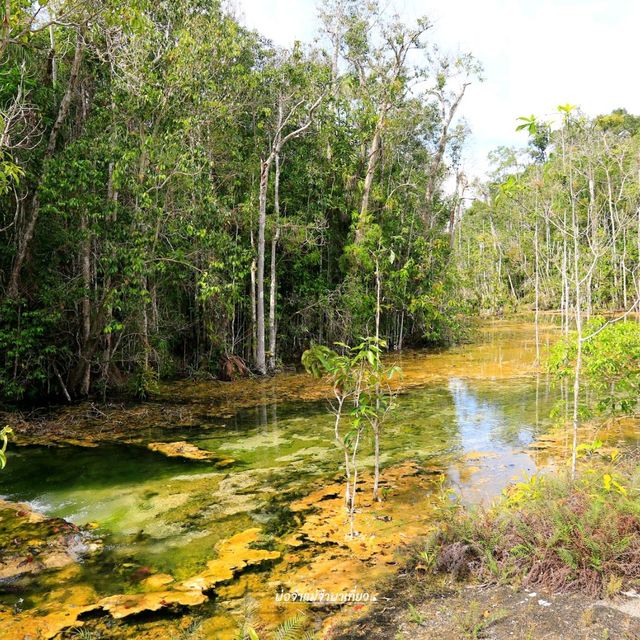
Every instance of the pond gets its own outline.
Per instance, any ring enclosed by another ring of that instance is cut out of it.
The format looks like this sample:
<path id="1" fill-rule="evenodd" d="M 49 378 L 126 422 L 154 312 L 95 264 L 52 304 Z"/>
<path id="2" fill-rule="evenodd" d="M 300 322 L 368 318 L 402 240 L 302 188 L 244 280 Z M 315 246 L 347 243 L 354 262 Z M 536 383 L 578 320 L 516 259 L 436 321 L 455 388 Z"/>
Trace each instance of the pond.
<path id="1" fill-rule="evenodd" d="M 371 589 L 395 568 L 395 548 L 423 533 L 433 524 L 434 493 L 444 484 L 456 490 L 465 502 L 474 503 L 493 498 L 511 481 L 555 461 L 549 449 L 530 447 L 551 428 L 550 412 L 559 394 L 537 370 L 534 325 L 503 321 L 482 326 L 475 343 L 441 351 L 413 351 L 394 357 L 405 371 L 396 408 L 385 425 L 382 446 L 385 500 L 381 505 L 371 504 L 364 489 L 360 501 L 364 551 L 345 541 L 339 522 L 340 455 L 333 442 L 333 421 L 326 400 L 279 400 L 277 392 L 264 394 L 264 401 L 229 412 L 234 400 L 228 397 L 224 413 L 207 404 L 207 383 L 179 383 L 163 392 L 164 402 L 196 405 L 198 419 L 184 426 L 152 430 L 147 439 L 188 442 L 233 460 L 228 466 L 170 458 L 138 444 L 107 443 L 96 447 L 59 447 L 27 446 L 12 449 L 8 466 L 0 476 L 0 492 L 7 500 L 28 502 L 38 512 L 90 527 L 93 535 L 101 541 L 101 549 L 70 567 L 0 582 L 0 604 L 23 617 L 52 611 L 80 589 L 92 599 L 142 591 L 147 577 L 164 573 L 183 582 L 203 571 L 221 548 L 217 545 L 239 533 L 259 527 L 260 548 L 277 551 L 277 557 L 221 582 L 206 604 L 188 611 L 208 630 L 204 637 L 234 637 L 236 626 L 250 596 L 255 617 L 271 625 L 290 614 L 289 607 L 275 602 L 275 594 L 282 591 Z M 144 637 L 174 637 L 181 624 L 180 616 L 160 616 L 154 620 L 134 616 L 111 626 L 98 621 L 100 637 Z M 541 328 L 542 348 L 552 340 L 557 330 L 552 324 Z M 363 447 L 362 467 L 372 465 L 371 442 Z M 304 388 L 306 375 L 286 374 L 284 378 Z M 328 613 L 323 610 L 315 613 L 320 622 Z"/>

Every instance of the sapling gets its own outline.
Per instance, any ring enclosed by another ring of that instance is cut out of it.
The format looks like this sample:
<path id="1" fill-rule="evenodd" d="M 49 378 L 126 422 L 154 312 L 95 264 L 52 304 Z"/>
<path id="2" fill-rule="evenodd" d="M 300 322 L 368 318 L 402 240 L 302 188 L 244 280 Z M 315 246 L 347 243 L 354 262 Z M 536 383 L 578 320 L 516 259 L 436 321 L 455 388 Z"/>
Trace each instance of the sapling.
<path id="1" fill-rule="evenodd" d="M 334 436 L 336 443 L 343 452 L 346 484 L 345 491 L 345 506 L 350 519 L 351 535 L 355 535 L 354 522 L 358 476 L 358 454 L 361 440 L 368 426 L 374 434 L 376 456 L 373 499 L 378 499 L 379 472 L 379 433 L 385 416 L 392 407 L 393 393 L 389 388 L 388 381 L 399 371 L 398 367 L 382 368 L 381 363 L 381 353 L 385 344 L 380 338 L 363 338 L 360 343 L 352 347 L 342 343 L 335 344 L 343 350 L 342 355 L 325 346 L 315 345 L 303 354 L 302 361 L 307 371 L 317 377 L 326 377 L 331 384 L 335 400 L 331 404 L 335 418 L 334 427 Z M 352 409 L 347 413 L 349 405 Z"/>

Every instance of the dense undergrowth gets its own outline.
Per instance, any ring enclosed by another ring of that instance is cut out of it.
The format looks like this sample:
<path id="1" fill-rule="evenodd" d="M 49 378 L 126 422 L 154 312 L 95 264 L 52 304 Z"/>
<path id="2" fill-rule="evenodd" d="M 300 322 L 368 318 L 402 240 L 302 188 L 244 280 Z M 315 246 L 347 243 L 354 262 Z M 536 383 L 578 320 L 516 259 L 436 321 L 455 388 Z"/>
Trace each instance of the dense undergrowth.
<path id="1" fill-rule="evenodd" d="M 640 583 L 640 467 L 636 456 L 629 455 L 621 460 L 615 451 L 584 462 L 574 482 L 567 473 L 554 476 L 533 476 L 506 489 L 501 499 L 488 508 L 462 509 L 456 506 L 446 509 L 443 524 L 419 553 L 421 559 L 432 571 L 450 573 L 459 578 L 471 578 L 484 582 L 560 591 L 579 591 L 595 597 L 612 595 L 624 589 L 637 588 Z"/>

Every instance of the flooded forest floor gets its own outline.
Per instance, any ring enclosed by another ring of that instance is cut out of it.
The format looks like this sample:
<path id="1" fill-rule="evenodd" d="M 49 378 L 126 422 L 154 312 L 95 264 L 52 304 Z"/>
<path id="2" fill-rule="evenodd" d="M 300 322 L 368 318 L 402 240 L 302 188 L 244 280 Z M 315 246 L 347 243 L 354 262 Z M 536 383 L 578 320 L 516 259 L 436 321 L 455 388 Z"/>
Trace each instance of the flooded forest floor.
<path id="1" fill-rule="evenodd" d="M 382 503 L 371 501 L 372 444 L 365 443 L 356 524 L 359 536 L 350 538 L 345 517 L 340 455 L 333 442 L 332 418 L 327 405 L 328 388 L 305 374 L 287 371 L 272 378 L 217 382 L 182 381 L 163 384 L 158 394 L 145 403 L 91 403 L 0 415 L 16 431 L 0 486 L 0 638 L 15 640 L 81 637 L 99 639 L 233 639 L 250 624 L 266 640 L 281 623 L 305 611 L 309 627 L 328 638 L 584 638 L 605 638 L 600 622 L 614 615 L 617 633 L 633 633 L 629 611 L 602 610 L 576 598 L 512 592 L 502 587 L 466 586 L 451 580 L 406 572 L 408 549 L 437 526 L 444 490 L 454 490 L 464 505 L 491 501 L 508 483 L 539 471 L 547 473 L 565 462 L 570 434 L 549 418 L 559 393 L 534 366 L 537 351 L 533 324 L 506 320 L 483 325 L 473 343 L 446 350 L 408 352 L 389 356 L 403 368 L 397 406 L 385 428 L 382 445 Z M 635 442 L 636 424 L 618 422 L 604 433 L 583 433 L 584 439 L 602 437 L 619 447 Z M 299 602 L 291 594 L 366 594 L 378 602 Z M 570 632 L 552 631 L 564 614 L 569 622 L 581 602 L 585 612 Z M 552 324 L 541 327 L 541 350 L 552 342 L 558 329 Z"/>

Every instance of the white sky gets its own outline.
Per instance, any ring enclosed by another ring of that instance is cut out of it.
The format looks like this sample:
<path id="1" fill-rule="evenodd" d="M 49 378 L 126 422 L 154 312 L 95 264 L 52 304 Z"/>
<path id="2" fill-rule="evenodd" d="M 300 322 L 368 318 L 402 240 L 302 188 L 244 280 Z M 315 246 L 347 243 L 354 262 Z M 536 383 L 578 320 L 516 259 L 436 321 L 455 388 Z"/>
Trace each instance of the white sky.
<path id="1" fill-rule="evenodd" d="M 466 155 L 465 166 L 469 175 L 482 175 L 487 167 L 486 154 L 499 145 L 517 145 L 526 143 L 525 134 L 515 132 L 516 117 L 533 114 L 543 117 L 554 112 L 558 104 L 573 103 L 592 115 L 608 112 L 617 107 L 624 107 L 632 113 L 640 113 L 640 85 L 636 68 L 640 61 L 640 0 L 388 0 L 389 5 L 407 20 L 426 14 L 436 24 L 430 35 L 445 51 L 471 51 L 483 63 L 485 82 L 471 86 L 460 110 L 473 131 Z M 278 44 L 286 46 L 296 40 L 311 41 L 317 32 L 316 0 L 234 0 L 244 15 L 245 24 L 260 31 Z"/>

